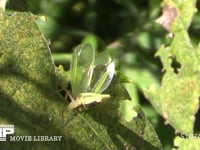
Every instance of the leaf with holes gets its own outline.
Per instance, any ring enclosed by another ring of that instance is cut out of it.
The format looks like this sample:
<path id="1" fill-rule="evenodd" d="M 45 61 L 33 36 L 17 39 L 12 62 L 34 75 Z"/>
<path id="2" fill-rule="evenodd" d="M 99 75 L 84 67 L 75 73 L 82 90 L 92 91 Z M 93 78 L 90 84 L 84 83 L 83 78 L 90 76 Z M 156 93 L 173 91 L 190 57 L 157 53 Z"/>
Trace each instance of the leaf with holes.
<path id="1" fill-rule="evenodd" d="M 170 46 L 162 46 L 155 55 L 159 56 L 161 61 L 162 61 L 164 74 L 161 85 L 160 87 L 152 84 L 148 90 L 145 91 L 146 95 L 149 99 L 158 112 L 166 119 L 166 123 L 168 123 L 174 127 L 178 131 L 184 133 L 192 133 L 195 119 L 195 115 L 199 107 L 200 86 L 200 70 L 199 66 L 200 66 L 199 58 L 200 50 L 199 48 L 195 49 L 192 45 L 189 37 L 187 31 L 189 25 L 196 10 L 194 6 L 195 1 L 186 0 L 185 2 L 174 2 L 168 3 L 168 1 L 165 1 L 164 6 L 169 5 L 177 10 L 178 14 L 171 25 L 170 32 L 174 33 L 174 37 Z"/>

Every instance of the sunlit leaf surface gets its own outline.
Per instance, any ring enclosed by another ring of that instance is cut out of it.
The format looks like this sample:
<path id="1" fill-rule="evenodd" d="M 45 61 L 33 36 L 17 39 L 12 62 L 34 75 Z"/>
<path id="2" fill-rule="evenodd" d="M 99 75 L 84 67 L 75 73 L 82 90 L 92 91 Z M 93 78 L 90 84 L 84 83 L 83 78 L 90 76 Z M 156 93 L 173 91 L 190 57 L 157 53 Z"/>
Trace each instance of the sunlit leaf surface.
<path id="1" fill-rule="evenodd" d="M 130 99 L 126 91 L 116 78 L 112 80 L 110 85 L 105 92 L 111 96 L 111 99 L 83 112 L 73 111 L 65 112 L 63 123 L 62 116 L 62 111 L 65 105 L 63 99 L 59 94 L 55 92 L 60 84 L 61 79 L 56 76 L 55 67 L 53 62 L 47 45 L 41 33 L 34 22 L 34 17 L 28 13 L 16 13 L 11 16 L 2 13 L 0 23 L 1 27 L 0 34 L 0 78 L 0 124 L 15 124 L 15 135 L 53 135 L 51 136 L 59 135 L 63 136 L 62 142 L 10 142 L 0 143 L 0 148 L 5 149 L 14 149 L 18 150 L 25 149 L 39 149 L 43 150 L 56 149 L 68 149 L 69 146 L 72 149 L 109 149 L 113 150 L 124 149 L 160 149 L 162 147 L 158 138 L 150 124 L 140 109 L 132 108 L 137 110 L 137 117 L 128 122 L 120 116 L 119 103 L 124 99 Z M 58 67 L 59 77 L 62 77 L 63 69 Z M 89 61 L 85 66 L 90 66 L 92 61 Z M 76 63 L 81 63 L 76 61 L 73 65 L 76 66 Z M 80 69 L 79 71 L 84 71 Z"/>
<path id="2" fill-rule="evenodd" d="M 51 57 L 51 55 L 45 40 L 34 21 L 34 16 L 29 13 L 15 13 L 11 15 L 0 12 L 0 27 L 1 25 L 0 34 L 0 124 L 6 125 L 12 123 L 15 127 L 15 132 L 14 136 L 34 136 L 32 135 L 41 136 L 53 136 L 58 135 L 62 136 L 62 141 L 58 142 L 9 142 L 9 137 L 7 142 L 0 142 L 0 149 L 14 149 L 18 150 L 23 149 L 40 149 L 44 150 L 51 149 L 66 149 L 67 144 L 66 143 L 63 128 L 63 124 L 61 114 L 63 106 L 63 102 L 56 92 L 59 83 L 57 81 L 54 63 Z"/>
<path id="3" fill-rule="evenodd" d="M 197 1 L 193 0 L 193 3 L 189 0 L 184 1 L 186 2 L 173 2 L 165 1 L 164 5 L 168 5 L 173 8 L 177 10 L 179 14 L 174 20 L 169 29 L 174 34 L 174 38 L 169 46 L 161 46 L 156 55 L 159 56 L 160 60 L 162 61 L 164 74 L 161 85 L 159 86 L 152 84 L 146 92 L 147 96 L 153 105 L 161 115 L 165 118 L 166 122 L 173 126 L 177 131 L 184 133 L 192 133 L 195 119 L 195 115 L 199 107 L 200 86 L 199 65 L 199 48 L 195 49 L 192 44 L 188 35 L 187 30 L 194 14 L 196 10 L 194 3 Z"/>

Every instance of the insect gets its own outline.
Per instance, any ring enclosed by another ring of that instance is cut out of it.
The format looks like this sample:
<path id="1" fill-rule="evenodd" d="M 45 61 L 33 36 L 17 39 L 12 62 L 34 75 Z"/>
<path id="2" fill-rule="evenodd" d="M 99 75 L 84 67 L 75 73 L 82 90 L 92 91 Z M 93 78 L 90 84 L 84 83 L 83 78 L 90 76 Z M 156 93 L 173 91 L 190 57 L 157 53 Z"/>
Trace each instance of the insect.
<path id="1" fill-rule="evenodd" d="M 87 43 L 88 44 L 82 44 L 75 48 L 72 57 L 70 69 L 71 83 L 72 91 L 72 95 L 68 93 L 68 95 L 71 100 L 71 101 L 66 108 L 67 110 L 71 110 L 77 108 L 81 106 L 88 107 L 91 105 L 102 102 L 102 101 L 110 98 L 110 94 L 101 94 L 110 84 L 114 75 L 115 67 L 114 63 L 111 59 L 108 53 L 105 52 L 100 55 L 96 57 L 95 56 L 95 52 L 91 45 Z"/>

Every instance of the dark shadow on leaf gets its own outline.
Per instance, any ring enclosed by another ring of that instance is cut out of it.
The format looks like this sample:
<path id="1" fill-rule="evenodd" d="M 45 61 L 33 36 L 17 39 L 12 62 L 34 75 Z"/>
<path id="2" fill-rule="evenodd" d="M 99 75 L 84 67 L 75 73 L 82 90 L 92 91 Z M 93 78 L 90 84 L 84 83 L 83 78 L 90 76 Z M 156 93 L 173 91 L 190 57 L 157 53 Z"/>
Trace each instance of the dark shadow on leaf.
<path id="1" fill-rule="evenodd" d="M 31 79 L 28 74 L 24 73 L 23 74 L 25 68 L 21 69 L 19 66 L 15 66 L 16 63 L 13 58 L 15 57 L 10 56 L 12 57 L 5 62 L 4 63 L 4 67 L 0 66 L 0 75 L 1 79 L 6 78 L 6 79 L 11 78 L 16 78 L 19 82 L 19 84 L 14 87 L 13 86 L 13 91 L 15 91 L 20 90 L 17 88 L 19 88 L 25 83 L 27 83 L 35 86 L 40 93 L 45 97 L 43 98 L 48 98 L 48 99 L 60 104 L 64 102 L 63 101 L 60 96 L 59 98 L 58 96 L 59 94 L 60 93 L 55 91 L 58 90 L 58 85 L 56 82 L 56 77 L 54 72 L 50 72 L 52 71 L 50 69 L 46 71 L 46 79 L 47 77 L 49 81 L 50 82 L 44 83 L 42 83 L 43 80 L 38 81 L 40 80 Z M 57 98 L 58 99 L 53 98 L 56 94 Z M 56 93 L 52 95 L 51 95 L 52 93 Z M 44 76 L 45 78 L 45 75 L 43 75 Z M 15 84 L 14 82 L 13 84 Z M 14 89 L 15 88 L 17 89 Z"/>
<path id="2" fill-rule="evenodd" d="M 13 55 L 9 55 L 0 66 L 0 77 L 1 81 L 0 94 L 0 118 L 7 121 L 11 124 L 15 125 L 15 134 L 23 136 L 35 135 L 37 136 L 41 135 L 46 136 L 57 136 L 55 135 L 63 136 L 61 142 L 25 142 L 10 142 L 0 143 L 0 147 L 7 149 L 14 147 L 14 149 L 31 149 L 43 147 L 43 148 L 52 149 L 66 149 L 66 145 L 65 136 L 63 130 L 63 126 L 61 118 L 61 113 L 63 106 L 63 102 L 60 97 L 56 94 L 52 96 L 47 96 L 56 90 L 56 78 L 54 72 L 46 69 L 46 76 L 41 74 L 45 79 L 45 83 L 44 80 L 37 80 L 33 78 L 30 78 L 28 74 L 26 73 L 28 69 L 26 68 L 22 68 L 16 63 L 18 58 Z M 55 105 L 60 113 L 57 114 L 57 116 L 52 116 L 56 114 L 50 114 L 51 112 L 50 108 L 54 108 L 53 105 Z M 38 107 L 36 110 L 36 105 Z M 31 74 L 31 72 L 28 73 Z"/>
<path id="3" fill-rule="evenodd" d="M 0 98 L 1 96 L 0 105 L 1 106 L 0 113 L 0 118 L 4 120 L 5 119 L 10 123 L 15 125 L 15 129 L 19 128 L 22 131 L 16 131 L 18 132 L 14 134 L 17 136 L 17 135 L 24 136 L 30 136 L 37 135 L 35 136 L 44 135 L 50 136 L 53 135 L 62 135 L 63 137 L 62 141 L 60 142 L 42 143 L 44 142 L 37 143 L 36 147 L 34 148 L 41 146 L 41 145 L 47 148 L 49 147 L 53 147 L 55 148 L 59 146 L 59 147 L 63 147 L 64 150 L 66 146 L 66 145 L 62 129 L 54 122 L 49 120 L 49 116 L 47 114 L 43 114 L 37 111 L 33 112 L 29 112 L 28 110 L 25 110 L 18 104 L 9 96 L 4 94 L 5 93 L 0 92 Z M 25 142 L 4 142 L 6 143 L 1 142 L 0 146 L 10 148 L 12 145 L 15 146 L 15 149 L 22 149 L 22 147 L 26 148 L 30 145 L 29 142 L 23 143 Z M 32 144 L 31 143 L 33 149 L 34 147 L 32 142 Z M 26 132 L 26 135 L 22 134 Z M 17 145 L 15 144 L 18 143 Z M 22 146 L 25 145 L 27 146 Z"/>
<path id="4" fill-rule="evenodd" d="M 112 85 L 107 92 L 108 93 L 112 93 L 112 99 L 107 101 L 105 104 L 101 104 L 93 109 L 88 110 L 86 113 L 88 113 L 93 119 L 95 121 L 107 128 L 107 131 L 114 144 L 115 144 L 118 149 L 122 150 L 128 148 L 126 147 L 140 149 L 144 149 L 148 148 L 150 150 L 161 149 L 157 147 L 156 147 L 149 142 L 144 139 L 143 136 L 145 132 L 154 132 L 150 129 L 147 131 L 146 127 L 147 128 L 149 128 L 149 123 L 148 125 L 147 120 L 144 115 L 143 112 L 140 111 L 137 118 L 134 118 L 132 121 L 128 122 L 124 120 L 120 120 L 119 115 L 119 102 L 124 99 L 129 98 L 128 94 L 127 96 L 127 91 L 120 85 L 116 79 L 112 79 L 114 80 Z M 152 134 L 152 138 L 156 140 L 154 136 L 156 136 Z M 122 138 L 124 141 L 122 142 L 120 139 Z M 120 135 L 121 138 L 119 138 Z M 124 142 L 125 140 L 126 144 Z"/>
<path id="5" fill-rule="evenodd" d="M 98 114 L 96 114 L 92 111 L 88 112 L 94 120 L 100 124 L 101 124 L 107 128 L 107 131 L 113 142 L 118 148 L 119 149 L 125 149 L 125 144 L 121 141 L 120 141 L 118 136 L 119 136 L 124 139 L 124 141 L 128 143 L 130 147 L 129 148 L 143 149 L 148 148 L 149 150 L 153 150 L 158 149 L 150 143 L 146 141 L 142 138 L 145 126 L 145 124 L 144 123 L 142 127 L 140 123 L 146 121 L 144 120 L 140 121 L 140 119 L 137 119 L 126 123 L 130 124 L 130 128 L 132 124 L 137 124 L 138 122 L 138 129 L 140 129 L 140 133 L 137 133 L 137 134 L 127 127 L 125 126 L 120 122 L 119 123 L 119 118 L 115 118 L 110 115 L 110 114 L 100 110 L 99 108 L 98 110 Z M 99 116 L 102 115 L 104 116 Z"/>

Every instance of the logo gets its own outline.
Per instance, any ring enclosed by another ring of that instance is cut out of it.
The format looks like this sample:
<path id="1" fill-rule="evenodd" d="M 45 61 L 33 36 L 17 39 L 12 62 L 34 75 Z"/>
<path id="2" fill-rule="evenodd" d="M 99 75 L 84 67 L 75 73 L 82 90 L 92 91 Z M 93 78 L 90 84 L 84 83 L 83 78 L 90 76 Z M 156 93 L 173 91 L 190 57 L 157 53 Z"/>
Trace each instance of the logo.
<path id="1" fill-rule="evenodd" d="M 9 134 L 14 134 L 14 125 L 0 125 L 0 141 L 6 141 L 6 136 Z"/>
<path id="2" fill-rule="evenodd" d="M 14 134 L 14 125 L 0 125 L 0 142 L 3 141 L 7 141 L 7 140 L 13 142 L 23 141 L 28 142 L 33 142 L 31 141 L 36 142 L 58 142 L 62 141 L 63 136 L 38 136 L 34 135 L 34 136 L 19 135 L 15 136 L 16 135 L 10 135 L 9 138 L 10 139 L 6 139 L 7 135 L 11 134 Z"/>

